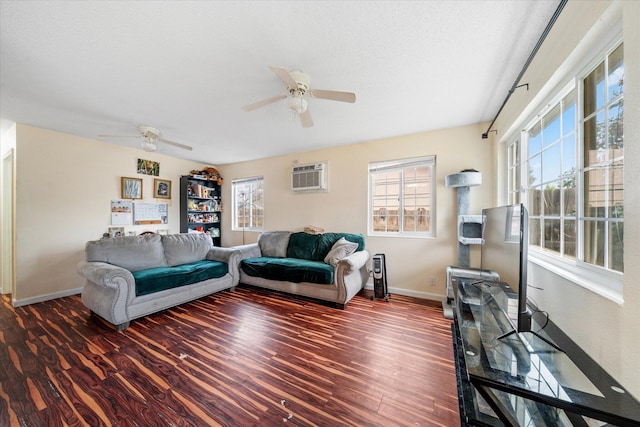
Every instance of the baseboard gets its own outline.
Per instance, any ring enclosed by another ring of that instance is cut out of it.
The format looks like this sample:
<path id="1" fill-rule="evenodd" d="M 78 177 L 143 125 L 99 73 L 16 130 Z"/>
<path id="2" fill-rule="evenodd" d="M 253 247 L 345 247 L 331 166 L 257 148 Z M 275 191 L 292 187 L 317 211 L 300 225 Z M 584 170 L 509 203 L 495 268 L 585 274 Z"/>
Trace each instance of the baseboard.
<path id="1" fill-rule="evenodd" d="M 11 304 L 15 307 L 19 307 L 33 304 L 55 299 L 64 297 L 72 295 L 80 294 L 83 288 L 77 288 L 48 294 L 44 295 L 40 295 L 35 297 L 20 299 L 19 300 L 13 299 Z"/>
<path id="2" fill-rule="evenodd" d="M 446 297 L 443 295 L 429 293 L 398 288 L 389 287 L 388 292 L 393 295 L 394 294 L 402 295 L 442 302 L 446 302 Z M 369 290 L 373 290 L 373 284 L 368 282 L 365 286 L 365 289 Z"/>

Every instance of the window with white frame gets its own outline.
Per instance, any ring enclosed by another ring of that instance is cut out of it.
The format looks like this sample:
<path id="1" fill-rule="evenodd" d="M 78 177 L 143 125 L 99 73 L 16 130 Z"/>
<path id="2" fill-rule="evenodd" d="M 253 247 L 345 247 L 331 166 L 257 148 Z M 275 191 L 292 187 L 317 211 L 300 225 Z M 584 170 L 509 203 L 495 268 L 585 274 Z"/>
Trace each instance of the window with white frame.
<path id="1" fill-rule="evenodd" d="M 583 108 L 581 121 L 583 130 L 583 162 L 580 172 L 583 184 L 582 193 L 583 218 L 581 218 L 583 243 L 583 258 L 584 262 L 616 271 L 623 272 L 624 228 L 624 198 L 623 171 L 624 165 L 623 110 L 624 74 L 623 47 L 621 43 L 599 63 L 583 80 Z"/>
<path id="2" fill-rule="evenodd" d="M 527 205 L 529 212 L 529 244 L 554 253 L 562 257 L 575 258 L 576 251 L 576 108 L 575 89 L 571 89 L 553 104 L 527 129 L 523 138 L 527 143 L 526 159 L 524 164 L 527 175 L 527 186 L 528 190 Z"/>
<path id="3" fill-rule="evenodd" d="M 507 171 L 507 204 L 513 204 L 520 203 L 520 140 L 516 139 L 507 145 L 506 161 Z"/>
<path id="4" fill-rule="evenodd" d="M 624 152 L 623 111 L 624 77 L 623 44 L 619 43 L 594 61 L 595 65 L 579 75 L 547 104 L 521 134 L 519 139 L 507 145 L 506 162 L 507 175 L 507 199 L 509 203 L 517 203 L 520 197 L 529 210 L 529 245 L 544 254 L 573 262 L 577 267 L 598 268 L 605 272 L 623 274 L 624 228 L 624 197 L 623 188 Z M 512 177 L 517 166 L 521 165 L 520 178 L 521 185 Z"/>
<path id="5" fill-rule="evenodd" d="M 263 177 L 250 177 L 252 178 L 237 179 L 232 181 L 233 222 L 232 227 L 233 230 L 249 230 L 262 231 L 264 227 L 264 206 Z"/>
<path id="6" fill-rule="evenodd" d="M 435 235 L 435 156 L 372 163 L 369 164 L 369 234 L 383 236 L 399 236 L 430 237 Z"/>

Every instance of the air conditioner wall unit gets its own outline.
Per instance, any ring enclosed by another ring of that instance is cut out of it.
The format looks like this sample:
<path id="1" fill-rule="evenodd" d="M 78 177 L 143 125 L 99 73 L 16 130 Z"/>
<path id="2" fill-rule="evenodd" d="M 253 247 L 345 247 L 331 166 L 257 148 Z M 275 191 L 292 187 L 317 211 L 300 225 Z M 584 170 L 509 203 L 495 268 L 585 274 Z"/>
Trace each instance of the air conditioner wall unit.
<path id="1" fill-rule="evenodd" d="M 299 165 L 292 167 L 291 174 L 291 187 L 293 192 L 308 191 L 322 191 L 327 190 L 327 163 L 313 163 L 315 164 Z"/>

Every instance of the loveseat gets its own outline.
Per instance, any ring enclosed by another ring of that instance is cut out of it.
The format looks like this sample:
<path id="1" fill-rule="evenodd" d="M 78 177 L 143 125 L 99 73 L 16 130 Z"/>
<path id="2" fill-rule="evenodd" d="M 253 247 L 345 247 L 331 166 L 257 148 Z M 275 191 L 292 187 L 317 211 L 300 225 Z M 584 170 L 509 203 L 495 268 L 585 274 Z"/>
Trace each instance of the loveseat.
<path id="1" fill-rule="evenodd" d="M 274 231 L 260 233 L 257 243 L 235 247 L 240 250 L 240 283 L 266 288 L 329 302 L 340 308 L 345 308 L 350 299 L 364 287 L 368 279 L 367 264 L 371 256 L 365 248 L 365 239 L 361 234 L 335 233 L 312 234 L 303 232 Z"/>
<path id="2" fill-rule="evenodd" d="M 77 265 L 77 272 L 87 280 L 82 292 L 82 301 L 89 310 L 116 326 L 116 330 L 125 330 L 129 325 L 131 320 L 226 289 L 232 289 L 237 285 L 239 278 L 238 270 L 239 252 L 228 248 L 214 247 L 209 235 L 192 233 L 188 234 L 159 235 L 155 234 L 109 238 L 86 243 L 85 250 L 86 259 Z"/>

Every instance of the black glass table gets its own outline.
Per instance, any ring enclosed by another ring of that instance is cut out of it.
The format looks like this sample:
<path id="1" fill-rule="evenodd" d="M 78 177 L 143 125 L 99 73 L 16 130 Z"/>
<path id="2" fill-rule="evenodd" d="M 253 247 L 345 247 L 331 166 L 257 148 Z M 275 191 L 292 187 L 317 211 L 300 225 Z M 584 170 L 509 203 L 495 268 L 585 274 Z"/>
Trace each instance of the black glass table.
<path id="1" fill-rule="evenodd" d="M 459 278 L 455 291 L 454 346 L 456 357 L 463 422 L 473 425 L 554 426 L 602 426 L 608 424 L 619 426 L 640 426 L 640 403 L 555 325 L 541 313 L 533 316 L 532 332 L 510 333 L 513 329 L 510 317 L 517 302 L 506 284 Z"/>

